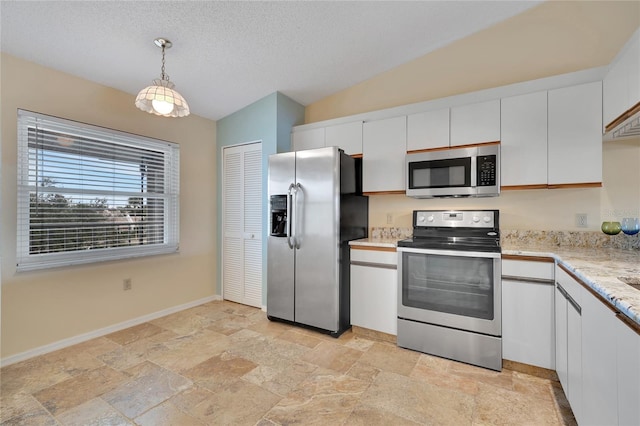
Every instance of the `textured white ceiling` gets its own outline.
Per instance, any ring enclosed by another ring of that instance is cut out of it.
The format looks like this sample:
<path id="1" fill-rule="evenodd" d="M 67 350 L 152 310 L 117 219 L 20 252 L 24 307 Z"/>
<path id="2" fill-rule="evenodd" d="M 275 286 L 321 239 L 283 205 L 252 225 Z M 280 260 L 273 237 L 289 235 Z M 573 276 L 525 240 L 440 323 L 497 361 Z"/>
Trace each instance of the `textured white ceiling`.
<path id="1" fill-rule="evenodd" d="M 238 2 L 194 1 L 1 1 L 0 6 L 1 32 L 1 50 L 15 56 L 84 78 L 132 94 L 132 98 L 141 89 L 160 76 L 161 52 L 152 41 L 157 37 L 169 38 L 174 46 L 166 52 L 166 72 L 190 105 L 193 114 L 217 120 L 275 91 L 279 91 L 302 104 L 307 105 L 524 11 L 541 2 L 537 1 L 330 1 Z"/>

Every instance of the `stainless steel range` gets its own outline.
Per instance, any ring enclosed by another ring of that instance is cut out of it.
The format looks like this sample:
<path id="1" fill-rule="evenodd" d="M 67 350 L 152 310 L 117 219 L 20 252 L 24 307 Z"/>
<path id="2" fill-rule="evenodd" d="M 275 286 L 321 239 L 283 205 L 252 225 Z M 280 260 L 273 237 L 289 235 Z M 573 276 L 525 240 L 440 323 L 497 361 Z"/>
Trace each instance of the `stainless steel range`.
<path id="1" fill-rule="evenodd" d="M 501 254 L 498 210 L 472 211 L 468 210 L 452 211 L 430 210 L 413 212 L 413 238 L 398 242 L 398 271 L 399 277 L 397 342 L 399 346 L 500 371 L 502 366 L 501 329 Z"/>

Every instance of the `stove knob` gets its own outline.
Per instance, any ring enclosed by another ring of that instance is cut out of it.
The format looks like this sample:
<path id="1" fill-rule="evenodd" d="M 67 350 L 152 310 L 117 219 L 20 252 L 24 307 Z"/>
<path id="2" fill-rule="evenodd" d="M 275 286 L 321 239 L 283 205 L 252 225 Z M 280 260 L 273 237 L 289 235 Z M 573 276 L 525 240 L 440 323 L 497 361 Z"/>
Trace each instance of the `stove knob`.
<path id="1" fill-rule="evenodd" d="M 427 221 L 429 222 L 433 222 L 434 221 L 434 217 L 433 215 L 429 215 L 431 216 L 427 217 Z"/>
<path id="2" fill-rule="evenodd" d="M 481 219 L 477 216 L 473 216 L 472 220 L 473 220 L 474 223 L 478 223 L 480 220 Z"/>
<path id="3" fill-rule="evenodd" d="M 417 219 L 418 219 L 418 222 L 423 222 L 425 221 L 425 217 L 423 215 L 419 215 Z"/>
<path id="4" fill-rule="evenodd" d="M 489 216 L 485 216 L 483 219 L 485 223 L 489 223 L 491 221 L 491 217 Z"/>

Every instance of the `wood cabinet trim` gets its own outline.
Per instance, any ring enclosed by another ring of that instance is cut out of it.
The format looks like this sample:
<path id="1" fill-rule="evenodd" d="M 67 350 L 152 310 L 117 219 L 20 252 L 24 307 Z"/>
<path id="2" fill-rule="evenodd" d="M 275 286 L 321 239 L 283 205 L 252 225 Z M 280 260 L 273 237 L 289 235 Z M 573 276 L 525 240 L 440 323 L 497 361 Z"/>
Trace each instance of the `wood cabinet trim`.
<path id="1" fill-rule="evenodd" d="M 608 132 L 612 130 L 628 118 L 636 113 L 640 112 L 640 101 L 623 113 L 612 121 L 612 122 L 605 126 L 605 132 Z"/>
<path id="2" fill-rule="evenodd" d="M 550 184 L 546 186 L 550 189 L 574 188 L 589 188 L 602 187 L 602 182 L 587 182 L 583 183 L 578 183 L 556 184 Z"/>
<path id="3" fill-rule="evenodd" d="M 423 149 L 407 151 L 407 154 L 414 154 L 428 152 L 451 150 L 462 148 L 471 148 L 480 146 L 493 145 L 500 144 L 500 141 L 490 141 L 488 142 L 484 142 L 472 144 L 463 145 L 455 146 L 451 146 L 432 148 Z"/>
<path id="4" fill-rule="evenodd" d="M 640 325 L 639 325 L 625 315 L 619 312 L 616 312 L 616 318 L 626 325 L 628 327 L 639 336 L 640 336 Z"/>
<path id="5" fill-rule="evenodd" d="M 503 254 L 502 257 L 503 260 L 514 260 L 531 261 L 536 262 L 553 263 L 556 261 L 552 257 L 540 256 L 515 255 L 507 254 Z"/>
<path id="6" fill-rule="evenodd" d="M 516 190 L 520 190 L 541 189 L 548 189 L 548 185 L 546 184 L 531 184 L 529 185 L 517 185 L 501 186 L 501 190 L 505 191 Z"/>
<path id="7" fill-rule="evenodd" d="M 369 196 L 376 195 L 406 195 L 406 191 L 404 190 L 395 190 L 393 191 L 377 191 L 363 192 L 363 195 Z"/>
<path id="8" fill-rule="evenodd" d="M 363 154 L 359 153 L 361 154 L 352 154 L 351 157 L 354 158 L 363 158 Z"/>
<path id="9" fill-rule="evenodd" d="M 395 247 L 385 247 L 377 246 L 359 245 L 355 244 L 350 246 L 351 249 L 360 250 L 378 251 L 389 252 L 395 252 L 397 251 Z"/>

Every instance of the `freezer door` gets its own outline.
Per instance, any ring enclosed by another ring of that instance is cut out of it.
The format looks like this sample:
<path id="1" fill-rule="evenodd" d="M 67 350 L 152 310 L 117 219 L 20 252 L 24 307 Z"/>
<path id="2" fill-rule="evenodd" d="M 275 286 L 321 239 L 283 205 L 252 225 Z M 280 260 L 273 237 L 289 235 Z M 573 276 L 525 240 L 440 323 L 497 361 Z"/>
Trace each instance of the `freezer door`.
<path id="1" fill-rule="evenodd" d="M 280 237 L 268 235 L 267 268 L 267 316 L 286 320 L 294 321 L 295 294 L 294 279 L 294 249 L 290 247 L 286 237 Z M 295 183 L 295 153 L 272 154 L 269 158 L 268 179 L 268 192 L 270 201 L 272 195 L 286 195 L 290 202 L 292 198 L 288 196 L 290 186 Z M 268 229 L 272 229 L 270 223 Z M 289 216 L 287 220 L 292 220 Z M 268 219 L 271 220 L 271 214 Z"/>
<path id="2" fill-rule="evenodd" d="M 295 321 L 300 323 L 334 332 L 339 331 L 339 304 L 340 300 L 339 259 L 340 165 L 339 150 L 335 147 L 316 149 L 297 152 L 296 165 L 296 175 L 297 189 L 294 213 L 295 239 L 297 243 L 295 277 L 296 286 L 295 307 Z"/>

